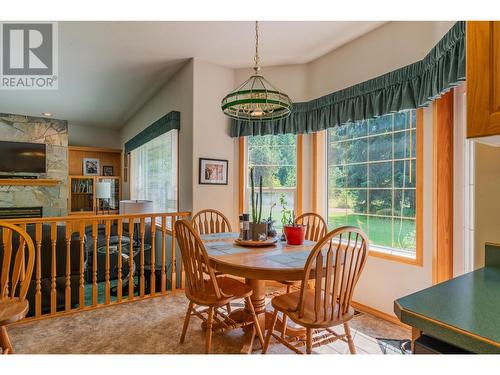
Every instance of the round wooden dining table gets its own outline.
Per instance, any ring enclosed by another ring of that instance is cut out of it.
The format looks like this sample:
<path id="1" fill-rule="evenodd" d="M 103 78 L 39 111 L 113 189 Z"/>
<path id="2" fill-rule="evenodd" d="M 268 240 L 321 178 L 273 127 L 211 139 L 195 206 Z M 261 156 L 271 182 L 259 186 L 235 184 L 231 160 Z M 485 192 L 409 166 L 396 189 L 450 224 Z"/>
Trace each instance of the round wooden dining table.
<path id="1" fill-rule="evenodd" d="M 243 247 L 235 244 L 234 240 L 238 237 L 238 233 L 218 233 L 201 236 L 213 267 L 219 272 L 244 278 L 253 291 L 251 298 L 254 308 L 262 328 L 269 326 L 271 313 L 266 313 L 265 297 L 266 287 L 266 281 L 299 281 L 303 279 L 303 270 L 307 259 L 316 242 L 305 241 L 303 245 L 294 246 L 278 240 L 274 245 L 262 247 Z M 231 312 L 230 319 L 240 322 L 252 321 L 250 311 L 246 307 Z M 253 328 L 246 331 L 246 337 L 245 344 L 242 349 L 242 353 L 250 353 L 253 349 L 255 334 Z M 287 334 L 303 335 L 303 330 L 287 327 Z M 276 329 L 280 329 L 281 322 L 279 322 Z"/>

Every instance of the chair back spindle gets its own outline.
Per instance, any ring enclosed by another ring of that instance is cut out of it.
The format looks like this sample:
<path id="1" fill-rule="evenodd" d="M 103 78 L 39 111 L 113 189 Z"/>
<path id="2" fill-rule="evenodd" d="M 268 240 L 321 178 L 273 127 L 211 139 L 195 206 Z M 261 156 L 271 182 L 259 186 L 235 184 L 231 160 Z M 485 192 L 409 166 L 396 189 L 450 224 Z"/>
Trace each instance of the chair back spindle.
<path id="1" fill-rule="evenodd" d="M 4 222 L 0 222 L 0 227 L 2 231 L 2 245 L 0 255 L 2 252 L 2 264 L 0 278 L 0 300 L 8 299 L 22 301 L 26 298 L 34 266 L 34 261 L 35 249 L 33 241 L 26 231 L 16 225 Z M 13 242 L 13 233 L 16 233 L 19 237 L 17 249 L 14 249 Z"/>
<path id="2" fill-rule="evenodd" d="M 310 280 L 314 280 L 314 323 L 323 324 L 332 321 L 340 320 L 342 316 L 348 312 L 352 299 L 354 289 L 364 267 L 368 256 L 368 241 L 366 236 L 359 228 L 344 226 L 331 231 L 318 242 L 311 252 L 307 260 L 304 271 L 304 278 L 302 282 L 299 302 L 297 308 L 300 317 L 302 317 L 306 308 L 306 293 L 308 293 L 307 285 Z"/>
<path id="3" fill-rule="evenodd" d="M 232 231 L 229 221 L 225 215 L 218 211 L 213 209 L 206 209 L 199 212 L 193 216 L 192 221 L 192 226 L 197 230 L 199 234 L 208 234 L 228 232 Z"/>
<path id="4" fill-rule="evenodd" d="M 305 213 L 299 216 L 295 219 L 295 223 L 297 224 L 306 225 L 305 239 L 316 242 L 325 236 L 327 232 L 327 225 L 323 217 L 318 214 L 310 212 L 312 213 Z"/>

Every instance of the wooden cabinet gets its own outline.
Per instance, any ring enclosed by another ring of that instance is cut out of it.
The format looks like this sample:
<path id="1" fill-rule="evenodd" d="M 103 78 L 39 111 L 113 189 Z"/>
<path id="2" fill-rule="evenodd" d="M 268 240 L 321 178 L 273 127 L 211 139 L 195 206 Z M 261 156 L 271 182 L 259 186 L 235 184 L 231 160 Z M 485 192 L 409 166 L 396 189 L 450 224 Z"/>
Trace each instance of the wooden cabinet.
<path id="1" fill-rule="evenodd" d="M 88 147 L 82 147 L 70 146 L 68 158 L 69 160 L 69 189 L 68 208 L 69 214 L 95 214 L 97 206 L 99 213 L 109 213 L 114 214 L 119 212 L 119 202 L 121 199 L 121 159 L 122 155 L 121 150 L 108 149 Z M 82 175 L 83 171 L 83 159 L 90 158 L 99 159 L 99 176 L 94 176 Z M 111 199 L 103 201 L 101 200 L 97 201 L 95 197 L 97 182 L 107 182 L 111 183 Z M 103 166 L 112 166 L 114 176 L 103 176 Z"/>
<path id="2" fill-rule="evenodd" d="M 468 21 L 467 26 L 467 62 L 467 138 L 500 135 L 500 22 L 486 21 Z"/>

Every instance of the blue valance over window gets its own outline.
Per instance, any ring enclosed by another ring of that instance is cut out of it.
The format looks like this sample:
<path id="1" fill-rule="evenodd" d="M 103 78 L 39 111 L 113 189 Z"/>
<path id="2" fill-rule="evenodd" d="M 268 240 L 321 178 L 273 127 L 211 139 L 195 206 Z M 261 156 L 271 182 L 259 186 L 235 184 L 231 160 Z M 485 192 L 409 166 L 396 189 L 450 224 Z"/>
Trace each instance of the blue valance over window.
<path id="1" fill-rule="evenodd" d="M 370 80 L 310 101 L 301 103 L 294 103 L 292 113 L 288 118 L 275 121 L 257 122 L 247 122 L 239 120 L 232 120 L 231 127 L 231 137 L 292 133 L 297 134 L 315 132 L 343 124 L 376 117 L 395 112 L 427 106 L 430 102 L 461 82 L 465 80 L 465 21 L 458 21 L 430 52 L 424 59 Z"/>
<path id="2" fill-rule="evenodd" d="M 176 111 L 172 111 L 167 114 L 156 121 L 127 142 L 125 144 L 125 152 L 126 154 L 148 142 L 157 137 L 171 130 L 175 129 L 180 130 L 180 112 Z"/>

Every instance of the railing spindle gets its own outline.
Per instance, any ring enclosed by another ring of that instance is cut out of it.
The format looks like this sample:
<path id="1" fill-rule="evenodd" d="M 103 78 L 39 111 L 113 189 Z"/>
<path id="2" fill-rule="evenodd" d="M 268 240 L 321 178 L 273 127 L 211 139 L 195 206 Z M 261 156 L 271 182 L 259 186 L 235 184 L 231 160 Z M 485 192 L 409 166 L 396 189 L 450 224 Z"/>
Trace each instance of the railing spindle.
<path id="1" fill-rule="evenodd" d="M 117 230 L 118 238 L 118 256 L 117 265 L 118 269 L 117 274 L 117 301 L 120 302 L 122 301 L 122 291 L 123 287 L 122 278 L 122 244 L 123 228 L 123 224 L 122 219 L 118 219 L 117 224 L 118 226 Z M 132 246 L 132 243 L 130 243 L 130 246 Z"/>
<path id="2" fill-rule="evenodd" d="M 161 220 L 162 244 L 161 242 L 162 250 L 161 279 L 161 293 L 164 294 L 166 293 L 166 272 L 165 268 L 166 264 L 166 237 L 165 239 L 166 233 L 166 216 L 162 215 Z"/>
<path id="3" fill-rule="evenodd" d="M 98 296 L 97 273 L 97 250 L 98 232 L 97 219 L 92 221 L 93 251 L 92 280 L 92 306 L 96 306 L 98 302 Z"/>
<path id="4" fill-rule="evenodd" d="M 182 258 L 179 261 L 181 279 L 180 281 L 181 289 L 185 289 L 185 274 Z M 175 230 L 174 232 L 175 224 L 175 220 L 177 220 L 177 216 L 173 216 L 172 219 L 172 235 L 175 239 Z M 182 254 L 180 254 L 181 258 L 182 256 Z"/>
<path id="5" fill-rule="evenodd" d="M 23 255 L 22 253 L 21 264 L 22 262 L 20 280 L 18 281 L 22 282 L 25 278 L 25 258 L 24 253 L 26 244 L 24 240 L 25 239 L 19 238 L 22 243 L 23 243 L 22 250 Z M 26 230 L 26 223 L 24 223 L 19 225 L 25 232 Z"/>
<path id="6" fill-rule="evenodd" d="M 71 241 L 72 229 L 70 224 L 66 221 L 65 226 L 66 252 L 66 257 L 65 292 L 65 311 L 69 311 L 71 308 L 71 264 L 70 260 L 71 256 Z"/>
<path id="7" fill-rule="evenodd" d="M 173 291 L 177 289 L 176 268 L 176 260 L 175 239 L 175 219 L 172 215 L 171 220 L 171 232 L 172 236 L 171 241 L 171 290 Z"/>
<path id="8" fill-rule="evenodd" d="M 140 222 L 140 242 L 141 240 L 140 249 L 140 282 L 139 280 L 140 286 L 140 296 L 143 297 L 145 293 L 145 287 L 144 266 L 145 261 L 144 257 L 144 253 L 145 249 L 144 250 L 145 226 L 145 219 L 141 217 Z"/>
<path id="9" fill-rule="evenodd" d="M 79 307 L 84 309 L 85 305 L 85 297 L 84 274 L 84 256 L 85 234 L 85 221 L 81 220 L 79 224 L 79 241 L 80 249 L 79 247 L 80 254 L 80 258 L 79 267 L 80 271 L 79 286 Z"/>
<path id="10" fill-rule="evenodd" d="M 41 316 L 41 303 L 42 299 L 41 292 L 41 263 L 42 257 L 41 259 L 42 236 L 42 224 L 38 222 L 35 226 L 35 231 L 36 253 L 36 265 L 35 276 L 36 280 L 35 295 L 35 316 L 37 317 Z"/>
<path id="11" fill-rule="evenodd" d="M 134 245 L 133 241 L 134 235 L 134 229 L 135 219 L 130 219 L 129 222 L 129 236 L 130 240 L 129 251 L 129 283 L 128 287 L 129 293 L 129 300 L 133 300 L 134 298 L 134 287 L 133 266 Z"/>
<path id="12" fill-rule="evenodd" d="M 105 233 L 106 243 L 105 266 L 105 304 L 109 304 L 110 302 L 110 256 L 109 252 L 110 234 L 110 224 L 109 220 L 105 220 Z"/>
<path id="13" fill-rule="evenodd" d="M 150 287 L 150 294 L 152 295 L 156 294 L 156 283 L 155 262 L 155 243 L 156 223 L 156 219 L 153 215 L 151 218 L 151 266 Z"/>
<path id="14" fill-rule="evenodd" d="M 57 232 L 57 223 L 52 221 L 51 226 L 51 253 L 52 257 L 51 262 L 51 278 L 50 311 L 51 314 L 55 314 L 57 309 L 57 302 L 56 279 L 56 254 Z"/>

